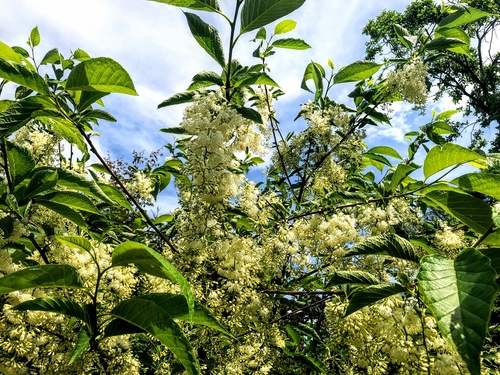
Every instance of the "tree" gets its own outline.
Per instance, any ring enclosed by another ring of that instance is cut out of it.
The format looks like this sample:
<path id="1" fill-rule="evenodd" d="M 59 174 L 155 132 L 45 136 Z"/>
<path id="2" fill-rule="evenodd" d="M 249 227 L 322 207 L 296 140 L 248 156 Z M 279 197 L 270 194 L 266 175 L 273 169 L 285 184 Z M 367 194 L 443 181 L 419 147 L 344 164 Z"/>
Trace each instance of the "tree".
<path id="1" fill-rule="evenodd" d="M 425 373 L 477 373 L 498 367 L 498 345 L 484 343 L 495 328 L 488 325 L 498 291 L 499 206 L 492 200 L 500 198 L 497 174 L 460 172 L 462 165 L 485 169 L 493 158 L 448 141 L 442 136 L 453 132 L 449 120 L 456 111 L 433 113 L 427 125 L 407 134 L 408 152 L 404 157 L 386 144 L 365 149 L 363 128 L 391 123 L 386 110 L 396 100 L 423 106 L 427 93 L 427 66 L 418 55 L 401 63 L 358 61 L 336 71 L 330 60 L 327 68 L 313 61 L 306 68 L 301 86 L 311 94 L 311 101 L 302 106 L 299 114 L 308 126 L 295 134 L 283 135 L 272 102 L 284 94 L 271 76 L 266 62 L 281 48 L 307 50 L 310 46 L 302 39 L 282 37 L 296 28 L 294 20 L 280 20 L 271 31 L 265 27 L 301 7 L 305 0 L 269 1 L 237 0 L 234 18 L 227 17 L 216 1 L 157 1 L 189 9 L 184 14 L 196 42 L 220 65 L 220 72 L 203 71 L 195 75 L 187 90 L 161 102 L 159 108 L 189 102 L 180 126 L 160 130 L 179 137 L 166 147 L 171 155 L 161 164 L 155 156 L 137 159 L 132 167 L 106 160 L 93 144 L 93 126 L 99 121 L 114 121 L 113 115 L 96 108 L 109 93 L 136 94 L 131 77 L 117 62 L 105 57 L 92 58 L 78 48 L 69 59 L 53 48 L 35 65 L 34 51 L 41 37 L 35 27 L 28 41 L 31 52 L 0 43 L 0 76 L 6 84 L 16 84 L 16 96 L 0 101 L 2 187 L 0 191 L 1 268 L 0 370 L 13 373 L 212 373 L 216 374 Z M 143 206 L 168 186 L 172 178 L 179 195 L 179 209 L 152 219 Z M 233 55 L 237 41 L 254 31 L 256 65 L 244 66 Z M 227 21 L 231 32 L 226 51 L 217 30 L 192 11 L 214 12 Z M 468 24 L 479 10 L 472 8 L 440 22 L 441 30 L 453 29 L 453 22 Z M 250 181 L 248 171 L 262 163 L 267 151 L 273 153 L 263 181 Z M 354 84 L 345 104 L 327 96 L 333 85 Z M 440 37 L 427 40 L 423 50 L 432 52 Z M 91 152 L 100 162 L 87 165 Z M 452 52 L 458 47 L 453 43 L 444 48 Z M 78 148 L 68 156 L 63 148 Z M 430 207 L 439 215 L 425 215 Z M 41 76 L 46 65 L 52 73 Z M 414 163 L 422 155 L 423 166 Z M 493 199 L 476 198 L 479 193 Z M 140 169 L 142 159 L 150 162 Z"/>
<path id="2" fill-rule="evenodd" d="M 436 97 L 441 98 L 445 92 L 457 103 L 465 100 L 464 116 L 472 115 L 476 118 L 470 122 L 456 124 L 455 130 L 458 134 L 471 125 L 473 130 L 472 147 L 484 147 L 488 142 L 482 136 L 482 130 L 496 124 L 498 129 L 499 118 L 498 105 L 500 96 L 498 91 L 499 81 L 498 63 L 500 56 L 493 45 L 498 27 L 498 18 L 493 15 L 500 13 L 498 1 L 466 1 L 452 5 L 456 15 L 448 15 L 441 10 L 442 6 L 431 0 L 415 0 L 401 13 L 390 10 L 384 11 L 375 19 L 369 21 L 362 31 L 371 39 L 366 44 L 366 57 L 371 60 L 380 55 L 398 59 L 407 59 L 416 54 L 420 55 L 429 66 L 429 75 L 436 88 Z M 463 25 L 455 23 L 451 28 L 439 28 L 440 22 L 446 22 L 445 17 L 452 17 L 462 13 L 467 13 L 473 22 Z M 431 49 L 421 49 L 433 37 L 445 37 Z M 492 152 L 498 152 L 500 139 L 499 133 L 490 143 Z M 467 7 L 471 6 L 482 12 L 470 12 Z M 445 49 L 453 44 L 455 48 Z"/>

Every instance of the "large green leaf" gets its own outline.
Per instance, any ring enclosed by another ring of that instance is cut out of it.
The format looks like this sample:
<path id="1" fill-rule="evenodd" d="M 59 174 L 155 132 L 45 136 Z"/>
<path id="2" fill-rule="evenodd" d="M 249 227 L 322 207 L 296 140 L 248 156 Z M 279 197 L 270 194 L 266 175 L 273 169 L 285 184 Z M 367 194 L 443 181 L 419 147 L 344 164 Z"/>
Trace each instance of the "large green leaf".
<path id="1" fill-rule="evenodd" d="M 362 80 L 370 77 L 378 71 L 378 70 L 384 65 L 369 61 L 358 61 L 351 64 L 341 68 L 334 76 L 334 82 L 335 84 L 347 82 L 353 82 Z"/>
<path id="2" fill-rule="evenodd" d="M 270 77 L 265 73 L 261 72 L 257 73 L 252 73 L 245 76 L 232 85 L 235 87 L 246 86 L 253 85 L 266 85 L 270 86 L 279 87 L 279 85 Z"/>
<path id="3" fill-rule="evenodd" d="M 179 285 L 183 294 L 186 298 L 190 313 L 193 314 L 194 310 L 194 296 L 188 282 L 180 272 L 169 262 L 161 255 L 152 249 L 142 244 L 136 242 L 128 241 L 116 246 L 112 254 L 112 266 L 126 266 L 133 263 L 141 271 L 158 277 L 167 279 Z"/>
<path id="4" fill-rule="evenodd" d="M 189 308 L 185 297 L 186 296 L 168 293 L 159 293 L 155 294 L 151 294 L 143 295 L 139 298 L 152 301 L 166 311 L 172 318 L 197 324 L 203 325 L 223 333 L 228 336 L 232 336 L 221 323 L 211 314 L 209 310 L 195 300 L 194 311 L 191 317 L 190 315 Z"/>
<path id="5" fill-rule="evenodd" d="M 439 25 L 438 30 L 448 28 L 456 28 L 456 27 L 471 23 L 475 21 L 484 17 L 490 16 L 491 14 L 475 8 L 471 7 L 467 7 L 467 9 L 459 9 L 455 11 L 440 21 Z"/>
<path id="6" fill-rule="evenodd" d="M 409 241 L 395 234 L 390 233 L 371 237 L 361 243 L 358 244 L 351 248 L 345 255 L 347 257 L 359 255 L 367 255 L 374 254 L 385 255 L 419 263 L 420 260 L 418 255 L 417 250 Z"/>
<path id="7" fill-rule="evenodd" d="M 199 92 L 197 91 L 188 91 L 184 92 L 175 94 L 158 105 L 157 109 L 173 105 L 180 104 L 188 103 L 193 101 L 195 96 L 199 94 Z"/>
<path id="8" fill-rule="evenodd" d="M 223 67 L 225 66 L 224 52 L 221 39 L 216 28 L 206 23 L 198 16 L 192 13 L 186 12 L 185 15 L 187 19 L 190 30 L 194 38 L 203 49 Z"/>
<path id="9" fill-rule="evenodd" d="M 149 0 L 153 1 L 166 4 L 195 10 L 199 10 L 215 12 L 219 12 L 220 8 L 217 0 Z"/>
<path id="10" fill-rule="evenodd" d="M 303 50 L 311 48 L 311 46 L 301 39 L 293 38 L 281 38 L 283 39 L 278 39 L 273 42 L 272 46 L 279 48 L 291 49 L 298 50 Z"/>
<path id="11" fill-rule="evenodd" d="M 497 275 L 500 275 L 500 248 L 487 248 L 483 249 L 479 249 L 481 253 L 486 256 L 490 259 L 492 268 L 496 271 Z"/>
<path id="12" fill-rule="evenodd" d="M 78 210 L 98 214 L 102 214 L 99 210 L 89 198 L 82 194 L 77 192 L 63 191 L 60 191 L 51 193 L 37 196 L 35 201 L 40 204 L 43 204 L 48 201 L 49 202 L 58 204 L 62 205 Z"/>
<path id="13" fill-rule="evenodd" d="M 199 363 L 189 342 L 178 325 L 166 311 L 152 301 L 139 298 L 136 298 L 123 301 L 114 308 L 110 314 L 115 317 L 134 325 L 154 336 L 163 344 L 171 350 L 183 365 L 189 374 L 199 374 L 200 370 Z M 110 331 L 105 334 L 109 335 Z"/>
<path id="14" fill-rule="evenodd" d="M 487 195 L 496 199 L 500 201 L 500 175 L 496 174 L 482 173 L 471 173 L 459 177 L 450 182 L 454 184 L 459 186 L 465 190 L 477 192 Z"/>
<path id="15" fill-rule="evenodd" d="M 52 188 L 57 184 L 58 176 L 57 171 L 53 169 L 43 168 L 35 171 L 31 177 L 30 181 L 24 193 L 25 197 L 29 197 L 45 191 Z"/>
<path id="16" fill-rule="evenodd" d="M 82 328 L 79 332 L 77 336 L 77 340 L 69 362 L 70 366 L 73 363 L 89 348 L 90 344 L 90 336 L 85 328 Z"/>
<path id="17" fill-rule="evenodd" d="M 68 143 L 76 145 L 81 152 L 85 154 L 88 154 L 87 145 L 82 135 L 74 124 L 67 120 L 62 118 L 45 116 L 36 116 L 36 120 L 40 121 L 48 126 L 57 134 L 67 141 Z"/>
<path id="18" fill-rule="evenodd" d="M 391 184 L 391 191 L 395 191 L 400 183 L 406 179 L 412 172 L 416 170 L 417 169 L 413 166 L 404 164 L 398 164 L 390 180 Z"/>
<path id="19" fill-rule="evenodd" d="M 297 9 L 305 3 L 305 0 L 249 0 L 244 2 L 241 14 L 241 28 L 240 32 L 241 34 L 260 28 L 269 24 L 276 20 L 289 14 Z"/>
<path id="20" fill-rule="evenodd" d="M 49 95 L 49 88 L 47 84 L 43 78 L 36 72 L 31 70 L 20 64 L 4 59 L 0 57 L 0 78 L 16 83 L 22 86 L 26 87 L 39 93 L 43 95 Z"/>
<path id="21" fill-rule="evenodd" d="M 121 191 L 114 187 L 109 185 L 103 184 L 98 184 L 98 185 L 109 199 L 115 202 L 119 205 L 128 210 L 132 211 L 133 209 L 131 205 L 128 201 L 126 197 Z"/>
<path id="22" fill-rule="evenodd" d="M 427 178 L 440 171 L 452 166 L 458 165 L 474 161 L 482 160 L 486 161 L 485 157 L 475 152 L 456 144 L 447 143 L 442 146 L 436 146 L 429 151 L 424 161 L 423 171 L 425 178 Z"/>
<path id="23" fill-rule="evenodd" d="M 492 211 L 489 205 L 483 201 L 467 194 L 461 194 L 454 191 L 430 191 L 425 194 L 425 196 L 427 203 L 432 206 L 438 207 L 467 225 L 472 229 L 480 234 L 484 234 L 492 224 Z"/>
<path id="24" fill-rule="evenodd" d="M 425 50 L 454 50 L 464 48 L 468 44 L 461 40 L 456 38 L 443 37 L 439 37 L 434 39 L 425 45 Z"/>
<path id="25" fill-rule="evenodd" d="M 406 290 L 402 285 L 394 283 L 386 283 L 384 284 L 374 285 L 368 286 L 355 293 L 351 298 L 349 302 L 348 306 L 346 310 L 345 317 L 363 308 L 381 300 L 396 294 L 404 293 Z"/>
<path id="26" fill-rule="evenodd" d="M 80 213 L 72 209 L 66 205 L 55 203 L 48 200 L 37 200 L 34 202 L 38 203 L 51 210 L 71 221 L 82 229 L 86 229 L 88 226 L 83 217 Z"/>
<path id="27" fill-rule="evenodd" d="M 13 143 L 9 141 L 6 141 L 7 158 L 8 168 L 9 173 L 12 181 L 15 186 L 26 178 L 29 174 L 35 167 L 35 161 L 33 156 L 28 149 L 22 146 Z"/>
<path id="28" fill-rule="evenodd" d="M 0 58 L 20 64 L 22 61 L 21 56 L 12 49 L 11 47 L 4 43 L 0 41 Z"/>
<path id="29" fill-rule="evenodd" d="M 466 249 L 454 260 L 445 258 L 439 255 L 427 256 L 423 258 L 418 276 L 420 290 L 423 297 L 430 310 L 436 319 L 441 333 L 456 349 L 466 364 L 472 375 L 480 375 L 480 355 L 485 338 L 492 307 L 498 290 L 495 280 L 496 273 L 492 267 L 489 258 L 474 249 Z"/>
<path id="30" fill-rule="evenodd" d="M 59 185 L 71 190 L 75 190 L 81 193 L 83 193 L 101 201 L 111 204 L 115 203 L 105 194 L 105 193 L 101 187 L 94 181 L 89 179 L 85 176 L 74 171 L 69 170 L 65 169 L 57 169 L 58 175 L 58 185 Z"/>
<path id="31" fill-rule="evenodd" d="M 370 273 L 363 271 L 351 270 L 353 271 L 337 271 L 333 273 L 325 287 L 327 289 L 332 286 L 337 285 L 349 284 L 360 285 L 376 285 L 380 283 L 380 281 Z"/>
<path id="32" fill-rule="evenodd" d="M 323 89 L 323 79 L 325 76 L 325 71 L 323 67 L 319 64 L 315 62 L 310 62 L 307 66 L 304 73 L 303 78 L 301 85 L 301 88 L 307 91 L 312 92 L 307 85 L 308 80 L 313 80 L 315 86 L 316 92 L 321 92 Z"/>
<path id="33" fill-rule="evenodd" d="M 73 68 L 67 79 L 66 86 L 66 90 L 89 91 L 96 91 L 110 93 L 121 93 L 131 95 L 138 95 L 136 91 L 133 83 L 127 71 L 118 63 L 110 58 L 102 57 L 98 58 L 91 58 L 79 64 Z"/>
<path id="34" fill-rule="evenodd" d="M 93 253 L 93 248 L 89 240 L 81 236 L 57 236 L 56 239 L 61 243 L 70 247 L 77 248 L 85 251 L 89 253 Z"/>
<path id="35" fill-rule="evenodd" d="M 39 298 L 23 302 L 15 306 L 13 309 L 20 311 L 40 311 L 57 313 L 76 318 L 87 324 L 90 329 L 90 321 L 87 313 L 82 306 L 72 300 L 65 298 L 59 298 L 45 297 L 43 298 Z"/>
<path id="36" fill-rule="evenodd" d="M 435 37 L 438 38 L 442 37 L 447 38 L 452 38 L 460 40 L 465 43 L 462 45 L 453 46 L 447 49 L 453 52 L 464 54 L 470 57 L 470 38 L 465 31 L 458 27 L 454 28 L 449 28 L 441 29 L 435 32 Z"/>
<path id="37" fill-rule="evenodd" d="M 0 278 L 0 294 L 4 294 L 25 289 L 34 288 L 83 288 L 82 281 L 76 269 L 67 265 L 61 265 L 49 264 L 47 265 L 42 265 L 25 268 L 15 272 L 6 275 Z"/>

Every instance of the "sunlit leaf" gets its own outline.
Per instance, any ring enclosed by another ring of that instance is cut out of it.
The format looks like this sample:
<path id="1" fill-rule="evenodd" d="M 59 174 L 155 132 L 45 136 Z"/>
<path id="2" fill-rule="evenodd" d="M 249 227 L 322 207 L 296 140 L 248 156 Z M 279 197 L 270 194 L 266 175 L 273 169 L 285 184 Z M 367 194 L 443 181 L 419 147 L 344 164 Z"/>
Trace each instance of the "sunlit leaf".
<path id="1" fill-rule="evenodd" d="M 62 205 L 78 210 L 98 214 L 102 213 L 99 210 L 89 198 L 82 194 L 77 192 L 65 191 L 60 191 L 51 193 L 37 196 L 35 201 L 40 204 L 44 204 L 47 202 L 49 202 Z"/>
<path id="2" fill-rule="evenodd" d="M 369 61 L 358 61 L 351 64 L 341 68 L 334 77 L 334 82 L 335 84 L 347 82 L 353 82 L 362 80 L 370 77 L 378 71 L 378 70 L 384 65 Z"/>
<path id="3" fill-rule="evenodd" d="M 486 173 L 472 173 L 463 175 L 451 181 L 454 184 L 459 186 L 463 189 L 469 191 L 478 192 L 487 195 L 496 199 L 500 200 L 500 175 L 496 174 Z"/>
<path id="4" fill-rule="evenodd" d="M 26 178 L 29 174 L 35 167 L 35 161 L 34 157 L 28 149 L 22 146 L 13 143 L 9 141 L 6 141 L 7 159 L 8 165 L 8 169 L 12 182 L 15 186 Z"/>
<path id="5" fill-rule="evenodd" d="M 241 28 L 240 33 L 242 34 L 259 28 L 267 25 L 278 19 L 287 15 L 297 9 L 305 3 L 305 0 L 260 0 L 258 1 L 245 1 L 241 13 Z"/>
<path id="6" fill-rule="evenodd" d="M 491 266 L 490 259 L 474 249 L 466 249 L 454 260 L 445 258 L 439 255 L 427 256 L 423 258 L 418 276 L 420 290 L 426 303 L 437 321 L 441 333 L 456 349 L 466 364 L 472 375 L 480 375 L 480 355 L 486 335 L 492 306 L 498 291 L 498 288 L 495 281 L 496 273 Z"/>
<path id="7" fill-rule="evenodd" d="M 18 63 L 13 62 L 7 60 L 3 58 L 0 58 L 0 78 L 16 83 L 22 86 L 26 87 L 39 93 L 43 95 L 49 95 L 49 88 L 47 84 L 43 78 L 37 73 L 29 69 Z"/>
<path id="8" fill-rule="evenodd" d="M 448 15 L 448 16 L 441 20 L 438 26 L 438 30 L 446 28 L 453 28 L 471 23 L 475 21 L 484 17 L 490 16 L 491 14 L 475 8 L 471 7 L 467 7 L 467 9 L 459 9 Z"/>
<path id="9" fill-rule="evenodd" d="M 282 38 L 284 39 L 279 39 L 275 40 L 272 44 L 272 46 L 279 48 L 293 49 L 298 50 L 303 50 L 311 48 L 311 46 L 304 41 L 300 39 L 292 38 Z"/>
<path id="10" fill-rule="evenodd" d="M 390 233 L 371 237 L 370 237 L 364 241 L 354 246 L 343 255 L 349 257 L 359 255 L 372 255 L 374 254 L 385 255 L 419 263 L 420 259 L 416 248 L 407 240 L 395 234 Z"/>
<path id="11" fill-rule="evenodd" d="M 209 12 L 221 11 L 217 0 L 149 0 L 170 5 L 196 10 L 211 11 Z"/>
<path id="12" fill-rule="evenodd" d="M 281 34 L 287 33 L 296 28 L 297 22 L 296 22 L 292 20 L 283 20 L 276 25 L 274 29 L 274 34 L 278 35 Z"/>
<path id="13" fill-rule="evenodd" d="M 60 298 L 45 297 L 23 302 L 13 307 L 14 310 L 21 311 L 41 311 L 61 314 L 78 319 L 90 326 L 90 322 L 89 317 L 84 308 L 74 301 L 66 298 Z"/>
<path id="14" fill-rule="evenodd" d="M 185 15 L 187 19 L 189 27 L 193 36 L 200 46 L 216 61 L 223 67 L 225 66 L 224 50 L 223 49 L 222 42 L 218 33 L 217 29 L 203 21 L 200 17 L 192 13 L 185 12 Z"/>
<path id="15" fill-rule="evenodd" d="M 349 301 L 348 306 L 346 310 L 345 317 L 363 308 L 388 297 L 398 294 L 404 293 L 406 290 L 402 285 L 394 283 L 385 283 L 387 284 L 372 285 L 364 288 L 354 294 Z"/>
<path id="16" fill-rule="evenodd" d="M 76 269 L 67 265 L 61 265 L 49 264 L 44 265 L 29 267 L 8 274 L 0 278 L 0 294 L 4 294 L 16 291 L 32 288 L 83 288 L 82 281 Z"/>
<path id="17" fill-rule="evenodd" d="M 89 59 L 75 66 L 69 75 L 66 82 L 66 90 L 96 91 L 110 93 L 121 93 L 131 95 L 138 95 L 136 91 L 133 83 L 127 71 L 118 63 L 110 58 L 104 57 Z"/>
<path id="18" fill-rule="evenodd" d="M 436 146 L 429 151 L 424 161 L 423 172 L 426 179 L 436 173 L 449 167 L 466 163 L 473 161 L 486 160 L 485 157 L 477 153 L 459 145 L 450 143 L 447 143 L 442 146 Z"/>

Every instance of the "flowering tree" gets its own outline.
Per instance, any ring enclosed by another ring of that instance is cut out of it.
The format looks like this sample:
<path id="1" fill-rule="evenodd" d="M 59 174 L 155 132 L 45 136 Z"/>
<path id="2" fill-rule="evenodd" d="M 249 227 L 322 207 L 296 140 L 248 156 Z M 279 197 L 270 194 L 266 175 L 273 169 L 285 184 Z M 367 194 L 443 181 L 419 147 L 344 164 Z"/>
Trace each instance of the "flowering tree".
<path id="1" fill-rule="evenodd" d="M 30 51 L 0 43 L 0 78 L 16 87 L 14 97 L 0 101 L 2 188 L 0 197 L 2 242 L 1 267 L 0 369 L 6 373 L 138 373 L 291 374 L 479 373 L 499 368 L 498 346 L 484 342 L 499 329 L 489 324 L 498 290 L 496 282 L 499 264 L 498 174 L 464 171 L 463 164 L 484 169 L 495 158 L 446 141 L 443 136 L 453 132 L 448 120 L 456 111 L 432 113 L 430 122 L 408 135 L 408 153 L 404 156 L 384 144 L 368 149 L 363 141 L 366 126 L 390 124 L 390 107 L 395 101 L 406 101 L 424 109 L 428 91 L 425 52 L 432 50 L 454 51 L 457 42 L 448 36 L 477 18 L 493 16 L 465 6 L 442 6 L 443 17 L 430 40 L 414 49 L 405 28 L 397 27 L 397 36 L 413 52 L 409 58 L 379 63 L 360 60 L 338 70 L 312 61 L 305 69 L 302 85 L 312 99 L 301 107 L 299 115 L 306 125 L 303 131 L 284 135 L 272 103 L 284 94 L 269 74 L 267 60 L 280 48 L 309 49 L 302 39 L 282 37 L 296 27 L 293 20 L 280 21 L 270 33 L 266 26 L 299 8 L 305 0 L 236 0 L 234 18 L 226 16 L 216 0 L 156 0 L 161 3 L 218 14 L 228 22 L 230 37 L 226 51 L 217 30 L 193 12 L 184 13 L 196 42 L 219 64 L 222 72 L 203 71 L 194 76 L 188 90 L 166 99 L 159 108 L 190 102 L 180 126 L 161 130 L 179 137 L 167 146 L 171 155 L 162 163 L 123 175 L 93 145 L 93 127 L 100 121 L 115 121 L 112 115 L 97 108 L 109 93 L 136 94 L 131 78 L 118 63 L 106 57 L 92 58 L 79 48 L 67 59 L 55 48 L 38 61 L 34 51 L 41 38 L 36 27 L 29 38 Z M 152 219 L 144 209 L 174 178 L 180 208 Z M 244 66 L 232 55 L 238 39 L 254 31 L 256 65 Z M 327 96 L 334 85 L 355 84 L 345 104 Z M 267 152 L 272 152 L 263 181 L 250 181 L 248 171 L 262 163 Z M 100 163 L 87 165 L 91 153 Z M 42 76 L 48 66 L 54 74 Z"/>

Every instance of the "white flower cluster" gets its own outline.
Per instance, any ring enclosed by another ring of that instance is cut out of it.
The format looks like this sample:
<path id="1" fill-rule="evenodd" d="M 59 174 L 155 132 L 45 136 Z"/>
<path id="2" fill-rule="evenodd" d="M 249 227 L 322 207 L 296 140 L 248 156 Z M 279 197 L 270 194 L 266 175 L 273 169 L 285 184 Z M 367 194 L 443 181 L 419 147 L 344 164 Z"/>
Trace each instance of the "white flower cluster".
<path id="1" fill-rule="evenodd" d="M 444 222 L 440 222 L 441 229 L 436 231 L 434 234 L 434 237 L 432 241 L 433 245 L 439 250 L 445 253 L 445 255 L 452 256 L 458 254 L 458 252 L 467 246 L 467 242 L 465 238 L 465 233 L 461 230 L 457 230 L 450 227 Z"/>
<path id="2" fill-rule="evenodd" d="M 389 72 L 386 79 L 386 86 L 390 93 L 400 94 L 405 100 L 416 105 L 425 105 L 428 94 L 428 90 L 426 81 L 428 68 L 421 59 L 417 57 L 412 59 L 410 63 L 405 65 L 402 70 L 394 71 Z"/>

